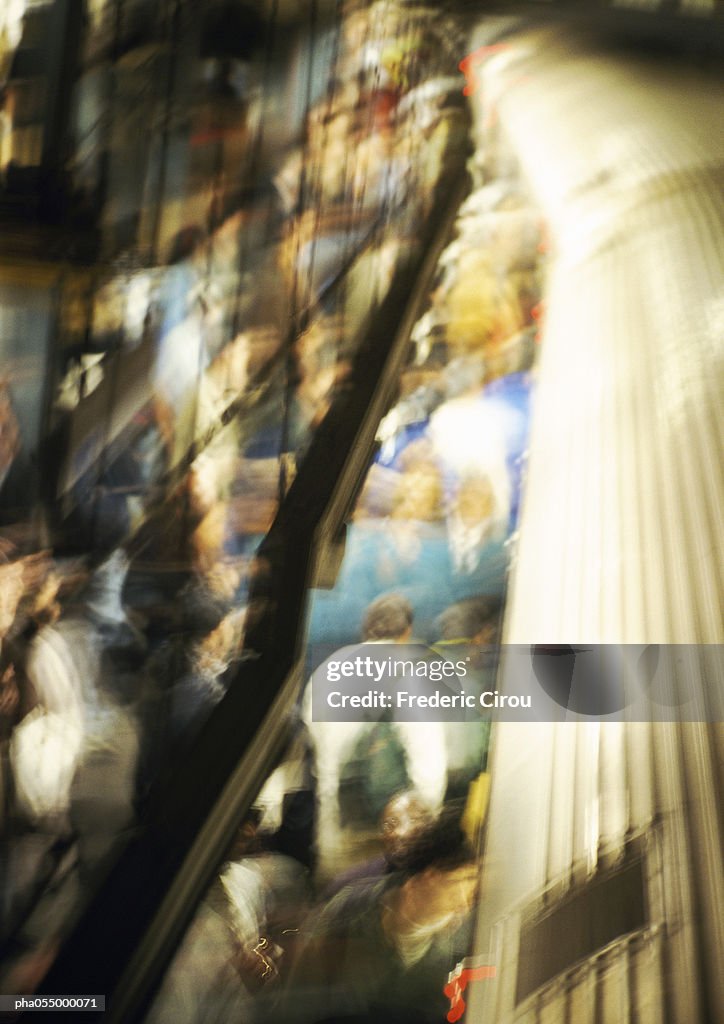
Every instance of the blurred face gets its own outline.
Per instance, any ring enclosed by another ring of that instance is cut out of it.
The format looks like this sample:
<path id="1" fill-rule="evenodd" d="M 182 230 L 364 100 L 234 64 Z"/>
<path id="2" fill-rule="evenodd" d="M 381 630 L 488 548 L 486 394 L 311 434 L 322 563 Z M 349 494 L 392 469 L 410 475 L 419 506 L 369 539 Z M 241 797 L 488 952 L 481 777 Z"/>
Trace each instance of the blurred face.
<path id="1" fill-rule="evenodd" d="M 479 870 L 475 864 L 471 863 L 451 870 L 429 869 L 420 876 L 421 881 L 418 894 L 418 904 L 425 919 L 429 922 L 449 920 L 450 916 L 463 916 L 473 907 L 477 890 Z"/>
<path id="2" fill-rule="evenodd" d="M 494 500 L 491 485 L 487 478 L 473 478 L 463 483 L 460 488 L 457 500 L 457 512 L 464 523 L 471 524 L 487 519 L 494 513 Z"/>
<path id="3" fill-rule="evenodd" d="M 421 466 L 404 473 L 395 496 L 395 506 L 392 513 L 393 518 L 432 521 L 440 517 L 443 491 L 438 470 L 434 467 Z"/>
<path id="4" fill-rule="evenodd" d="M 476 864 L 472 863 L 449 869 L 430 867 L 413 877 L 403 886 L 407 909 L 404 914 L 409 921 L 415 922 L 418 926 L 433 929 L 447 927 L 453 918 L 461 918 L 473 905 L 477 891 L 478 879 L 478 869 Z"/>
<path id="5" fill-rule="evenodd" d="M 442 885 L 451 909 L 457 914 L 463 914 L 470 910 L 474 903 L 478 887 L 479 873 L 477 865 L 473 864 L 468 864 L 449 872 L 443 873 L 443 880 Z"/>
<path id="6" fill-rule="evenodd" d="M 383 848 L 385 857 L 391 865 L 396 866 L 402 864 L 412 844 L 432 819 L 431 813 L 421 800 L 413 794 L 407 793 L 392 798 L 388 803 L 382 815 L 381 824 Z"/>

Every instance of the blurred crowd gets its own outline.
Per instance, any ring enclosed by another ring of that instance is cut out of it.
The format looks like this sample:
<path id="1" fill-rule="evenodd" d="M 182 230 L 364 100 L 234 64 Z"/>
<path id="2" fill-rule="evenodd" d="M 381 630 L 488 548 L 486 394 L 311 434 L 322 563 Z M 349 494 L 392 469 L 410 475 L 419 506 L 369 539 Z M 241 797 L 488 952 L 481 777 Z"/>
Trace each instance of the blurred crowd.
<path id="1" fill-rule="evenodd" d="M 478 853 L 486 800 L 486 765 L 490 723 L 474 715 L 467 722 L 404 722 L 380 712 L 370 720 L 325 723 L 313 720 L 307 687 L 294 738 L 283 759 L 259 793 L 180 947 L 148 1018 L 158 1024 L 173 1021 L 272 1020 L 316 1024 L 326 1021 L 440 1024 L 450 1006 L 443 991 L 451 974 L 473 947 L 474 908 L 478 895 Z M 481 599 L 452 606 L 440 617 L 437 655 L 470 662 L 464 685 L 476 694 L 492 684 L 500 608 Z M 399 645 L 402 658 L 414 637 L 414 612 L 406 598 L 394 593 L 381 596 L 365 610 L 359 636 L 365 644 Z"/>
<path id="2" fill-rule="evenodd" d="M 399 399 L 379 428 L 380 451 L 371 467 L 348 528 L 342 569 L 333 590 L 314 593 L 308 635 L 309 671 L 349 643 L 406 645 L 421 640 L 431 652 L 468 665 L 465 686 L 476 694 L 494 686 L 510 546 L 518 522 L 540 322 L 546 238 L 544 226 L 504 138 L 492 119 L 470 163 L 473 188 L 458 214 L 454 239 L 441 256 L 427 309 L 414 328 L 411 358 L 402 376 Z M 254 806 L 271 851 L 304 866 L 297 897 L 291 900 L 285 926 L 268 937 L 263 913 L 240 944 L 265 960 L 250 983 L 245 953 L 229 979 L 241 1018 L 307 1022 L 442 1022 L 453 1009 L 443 990 L 475 946 L 472 922 L 478 893 L 478 857 L 487 804 L 490 722 L 479 717 L 461 722 L 400 721 L 381 713 L 364 722 L 315 722 L 308 685 L 302 698 L 296 742 L 262 789 Z M 191 929 L 154 1008 L 153 1020 L 169 1020 L 193 1004 L 182 974 L 200 934 Z M 212 1019 L 220 1010 L 209 992 L 202 1013 Z M 279 912 L 273 887 L 266 898 Z"/>
<path id="3" fill-rule="evenodd" d="M 355 877 L 334 879 L 328 893 L 315 900 L 308 873 L 297 859 L 279 850 L 275 837 L 258 828 L 254 812 L 244 821 L 239 837 L 197 913 L 147 1019 L 151 1021 L 206 1021 L 275 1019 L 281 1021 L 442 1022 L 448 1005 L 442 991 L 449 972 L 469 947 L 478 877 L 474 851 L 454 820 L 432 814 L 413 792 L 401 792 L 387 804 L 380 820 L 383 854 Z"/>
<path id="4" fill-rule="evenodd" d="M 31 990 L 126 838 L 142 828 L 159 774 L 186 751 L 232 682 L 258 609 L 248 599 L 269 568 L 255 555 L 314 433 L 342 388 L 393 277 L 419 247 L 420 227 L 469 154 L 468 113 L 456 68 L 465 44 L 456 23 L 437 7 L 380 1 L 343 4 L 341 20 L 278 38 L 272 60 L 261 60 L 264 24 L 251 18 L 243 36 L 222 17 L 160 24 L 144 3 L 114 27 L 103 3 L 90 4 L 70 108 L 65 223 L 88 233 L 95 262 L 74 268 L 75 241 L 61 256 L 51 290 L 36 274 L 19 288 L 0 287 L 0 688 L 0 937 L 5 991 Z M 159 1021 L 237 1019 L 439 1021 L 444 1013 L 443 984 L 469 946 L 475 884 L 474 855 L 484 817 L 489 721 L 436 724 L 378 721 L 370 729 L 323 729 L 301 698 L 294 741 L 257 799 L 177 956 L 152 1015 Z M 445 656 L 469 658 L 469 686 L 491 686 L 511 537 L 517 521 L 540 305 L 544 229 L 495 127 L 469 162 L 473 189 L 459 212 L 454 239 L 441 257 L 426 312 L 417 324 L 397 403 L 380 425 L 380 446 L 348 529 L 346 557 L 335 589 L 313 596 L 308 668 L 342 644 L 423 641 Z M 35 10 L 2 66 L 0 213 L 31 191 L 45 108 L 30 99 L 49 82 L 23 58 L 50 30 Z"/>
<path id="5" fill-rule="evenodd" d="M 379 594 L 395 589 L 414 605 L 419 635 L 434 642 L 434 620 L 446 606 L 483 595 L 503 595 L 519 517 L 543 307 L 541 302 L 548 242 L 544 224 L 509 145 L 494 118 L 482 128 L 469 164 L 472 188 L 459 210 L 453 237 L 439 259 L 426 309 L 413 327 L 410 358 L 401 376 L 398 399 L 382 421 L 378 433 L 379 451 L 367 475 L 346 536 L 345 558 L 334 590 L 314 595 L 309 642 L 326 655 L 325 645 L 349 643 L 346 623 Z"/>
<path id="6" fill-rule="evenodd" d="M 213 5 L 199 22 L 183 6 L 171 21 L 151 3 L 130 4 L 119 19 L 115 6 L 97 0 L 78 23 L 57 24 L 51 7 L 19 4 L 11 30 L 0 24 L 0 218 L 24 223 L 23 258 L 37 261 L 19 284 L 0 282 L 0 732 L 0 936 L 5 990 L 31 990 L 125 839 L 141 827 L 158 774 L 187 748 L 230 684 L 244 649 L 249 590 L 267 571 L 255 554 L 312 435 L 350 371 L 351 362 L 395 271 L 409 259 L 435 196 L 463 163 L 469 118 L 455 70 L 462 39 L 454 20 L 429 7 L 384 2 L 342 5 L 340 19 L 286 31 L 240 5 Z M 50 59 L 62 43 L 78 60 L 57 110 L 45 103 L 65 65 Z M 61 133 L 61 164 L 48 165 L 52 133 Z M 311 834 L 301 844 L 309 861 L 318 838 Z"/>

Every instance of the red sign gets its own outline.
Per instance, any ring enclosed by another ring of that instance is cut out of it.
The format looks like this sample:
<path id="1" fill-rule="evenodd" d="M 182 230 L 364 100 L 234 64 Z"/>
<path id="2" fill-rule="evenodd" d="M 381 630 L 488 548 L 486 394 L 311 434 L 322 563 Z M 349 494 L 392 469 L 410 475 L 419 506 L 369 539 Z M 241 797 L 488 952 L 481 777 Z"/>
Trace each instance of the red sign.
<path id="1" fill-rule="evenodd" d="M 497 967 L 477 962 L 479 958 L 469 957 L 462 960 L 449 975 L 448 982 L 443 989 L 443 993 L 450 1001 L 450 1008 L 447 1014 L 447 1020 L 452 1024 L 460 1020 L 466 1010 L 466 1005 L 463 995 L 470 981 L 489 979 L 495 977 Z"/>

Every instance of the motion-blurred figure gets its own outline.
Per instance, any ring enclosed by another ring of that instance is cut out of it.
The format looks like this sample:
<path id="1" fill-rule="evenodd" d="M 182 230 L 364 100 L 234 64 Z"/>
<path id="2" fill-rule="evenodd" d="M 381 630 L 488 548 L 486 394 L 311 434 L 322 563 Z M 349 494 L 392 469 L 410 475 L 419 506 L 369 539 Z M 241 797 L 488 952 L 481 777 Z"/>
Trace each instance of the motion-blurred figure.
<path id="1" fill-rule="evenodd" d="M 495 497 L 489 477 L 482 474 L 469 474 L 461 480 L 447 517 L 448 537 L 454 569 L 457 573 L 472 574 L 479 565 L 489 537 L 496 529 L 495 513 L 496 509 Z"/>
<path id="2" fill-rule="evenodd" d="M 148 1024 L 224 1024 L 228 1021 L 238 1021 L 242 1024 L 252 1019 L 252 1004 L 256 996 L 274 989 L 279 980 L 287 941 L 295 935 L 308 905 L 308 883 L 305 869 L 293 858 L 268 850 L 259 829 L 260 813 L 253 807 L 240 827 L 217 878 L 208 891 L 165 978 L 148 1020 Z"/>
<path id="3" fill-rule="evenodd" d="M 478 698 L 482 692 L 493 689 L 498 660 L 498 646 L 500 635 L 501 603 L 499 597 L 480 597 L 452 603 L 436 620 L 435 626 L 438 639 L 433 648 L 454 661 L 464 658 L 467 664 L 465 680 L 466 690 Z M 477 706 L 468 721 L 445 723 L 448 765 L 448 787 L 445 800 L 460 800 L 466 803 L 463 825 L 469 837 L 478 834 L 486 814 L 490 779 L 486 772 L 492 720 Z"/>
<path id="4" fill-rule="evenodd" d="M 432 823 L 433 817 L 431 810 L 414 790 L 408 789 L 395 794 L 387 803 L 380 818 L 380 836 L 382 851 L 379 855 L 354 866 L 343 872 L 331 881 L 325 894 L 329 899 L 345 888 L 363 882 L 373 882 L 394 871 L 403 868 L 421 832 Z"/>
<path id="5" fill-rule="evenodd" d="M 76 911 L 89 886 L 106 868 L 111 850 L 132 821 L 138 736 L 126 674 L 135 677 L 134 665 L 123 664 L 138 639 L 126 620 L 120 594 L 128 562 L 120 550 L 98 569 L 87 586 L 82 602 L 60 615 L 54 599 L 60 581 L 51 572 L 39 590 L 24 633 L 14 639 L 14 669 L 24 709 L 10 735 L 7 764 L 12 786 L 12 813 L 15 826 L 6 861 L 14 904 L 9 926 L 20 949 L 35 950 L 52 943 L 67 917 Z"/>
<path id="6" fill-rule="evenodd" d="M 306 692 L 304 715 L 313 742 L 317 782 L 318 817 L 317 830 L 318 870 L 321 880 L 337 873 L 348 863 L 355 843 L 354 828 L 345 828 L 340 800 L 345 765 L 350 759 L 358 761 L 361 778 L 356 787 L 379 813 L 394 790 L 411 784 L 433 809 L 439 807 L 444 794 L 447 776 L 444 727 L 442 723 L 431 721 L 384 721 L 384 712 L 377 712 L 380 721 L 332 722 L 312 721 L 311 685 Z M 362 621 L 362 639 L 364 643 L 404 645 L 411 641 L 414 611 L 408 601 L 398 593 L 379 597 L 367 608 Z"/>
<path id="7" fill-rule="evenodd" d="M 407 870 L 388 876 L 375 884 L 341 892 L 309 921 L 306 940 L 292 972 L 286 997 L 275 1018 L 282 1024 L 321 1024 L 329 1021 L 369 1024 L 444 1024 L 447 1006 L 443 991 L 449 970 L 468 952 L 471 938 L 471 914 L 479 877 L 473 853 L 456 823 L 445 816 L 421 832 L 409 854 Z"/>

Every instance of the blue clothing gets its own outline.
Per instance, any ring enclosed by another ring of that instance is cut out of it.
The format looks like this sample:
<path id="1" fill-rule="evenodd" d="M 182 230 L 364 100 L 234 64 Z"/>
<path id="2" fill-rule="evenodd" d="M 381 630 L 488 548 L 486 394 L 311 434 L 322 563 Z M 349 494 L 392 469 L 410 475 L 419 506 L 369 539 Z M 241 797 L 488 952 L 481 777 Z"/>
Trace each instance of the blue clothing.
<path id="1" fill-rule="evenodd" d="M 420 547 L 414 554 L 401 552 L 385 521 L 373 520 L 352 523 L 348 528 L 345 556 L 336 586 L 331 590 L 316 590 L 312 593 L 309 634 L 310 645 L 329 645 L 332 650 L 355 641 L 360 635 L 364 611 L 373 600 L 387 592 L 399 593 L 410 601 L 414 610 L 414 634 L 421 639 L 436 640 L 433 623 L 439 614 L 456 601 L 480 595 L 502 596 L 507 570 L 507 551 L 502 540 L 491 541 L 486 544 L 478 565 L 473 573 L 456 573 L 452 562 L 445 523 L 409 523 L 410 529 L 415 532 Z"/>

